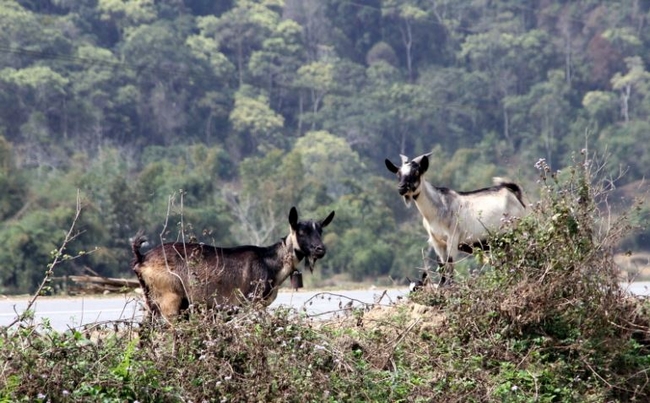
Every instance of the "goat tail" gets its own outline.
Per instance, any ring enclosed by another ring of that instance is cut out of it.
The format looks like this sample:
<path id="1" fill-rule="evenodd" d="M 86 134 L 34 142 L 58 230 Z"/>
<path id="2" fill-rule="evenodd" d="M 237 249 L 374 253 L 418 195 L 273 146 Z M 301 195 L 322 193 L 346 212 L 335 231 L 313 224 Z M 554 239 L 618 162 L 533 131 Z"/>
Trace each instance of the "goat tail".
<path id="1" fill-rule="evenodd" d="M 519 185 L 511 181 L 501 177 L 493 177 L 493 182 L 495 186 L 501 186 L 506 188 L 513 193 L 521 204 L 525 209 L 525 204 L 523 201 L 523 191 Z"/>
<path id="2" fill-rule="evenodd" d="M 132 249 L 134 256 L 133 262 L 132 266 L 134 267 L 142 263 L 144 259 L 144 255 L 140 251 L 141 246 L 148 240 L 141 229 L 136 235 L 133 239 L 132 245 Z"/>
<path id="3" fill-rule="evenodd" d="M 509 183 L 513 183 L 514 184 L 511 180 L 501 177 L 493 177 L 492 179 L 495 186 L 505 185 Z"/>

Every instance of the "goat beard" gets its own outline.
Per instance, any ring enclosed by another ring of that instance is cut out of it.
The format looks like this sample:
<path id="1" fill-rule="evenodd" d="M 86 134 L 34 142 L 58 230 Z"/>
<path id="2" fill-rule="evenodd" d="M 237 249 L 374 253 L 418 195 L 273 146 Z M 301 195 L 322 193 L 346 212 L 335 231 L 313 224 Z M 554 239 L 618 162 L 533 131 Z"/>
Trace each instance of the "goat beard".
<path id="1" fill-rule="evenodd" d="M 407 208 L 410 208 L 412 203 L 412 199 L 411 196 L 405 195 L 404 197 L 403 195 L 403 200 Z"/>
<path id="2" fill-rule="evenodd" d="M 305 268 L 310 270 L 310 273 L 314 274 L 313 273 L 313 269 L 318 258 L 309 256 L 306 256 L 305 259 Z"/>

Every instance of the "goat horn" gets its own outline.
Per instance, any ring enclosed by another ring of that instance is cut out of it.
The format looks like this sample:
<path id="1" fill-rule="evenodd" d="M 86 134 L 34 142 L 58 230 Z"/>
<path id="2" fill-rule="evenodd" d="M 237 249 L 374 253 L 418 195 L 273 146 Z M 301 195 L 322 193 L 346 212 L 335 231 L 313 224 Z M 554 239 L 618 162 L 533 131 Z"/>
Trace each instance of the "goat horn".
<path id="1" fill-rule="evenodd" d="M 406 156 L 402 154 L 400 154 L 401 159 L 402 163 L 402 164 L 406 164 L 408 162 L 409 158 Z"/>
<path id="2" fill-rule="evenodd" d="M 433 154 L 431 153 L 433 152 L 429 152 L 429 153 L 424 154 L 417 157 L 413 159 L 413 161 L 419 164 L 423 157 L 428 157 Z"/>

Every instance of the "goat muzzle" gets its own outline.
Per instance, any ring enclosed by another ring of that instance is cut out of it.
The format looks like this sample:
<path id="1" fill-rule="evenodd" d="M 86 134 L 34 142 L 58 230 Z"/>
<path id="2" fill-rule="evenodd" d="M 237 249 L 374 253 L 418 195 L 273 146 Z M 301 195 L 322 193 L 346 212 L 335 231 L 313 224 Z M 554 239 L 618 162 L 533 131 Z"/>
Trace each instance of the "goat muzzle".
<path id="1" fill-rule="evenodd" d="M 326 249 L 325 247 L 321 245 L 322 246 L 315 246 L 313 249 L 313 255 L 315 259 L 320 259 L 324 257 L 326 253 Z"/>

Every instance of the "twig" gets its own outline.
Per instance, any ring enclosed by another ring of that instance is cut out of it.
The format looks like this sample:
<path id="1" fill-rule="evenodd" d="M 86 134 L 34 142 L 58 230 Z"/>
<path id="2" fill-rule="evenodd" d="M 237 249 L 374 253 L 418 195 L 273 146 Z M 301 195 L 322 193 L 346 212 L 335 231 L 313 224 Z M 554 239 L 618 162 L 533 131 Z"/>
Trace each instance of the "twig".
<path id="1" fill-rule="evenodd" d="M 311 297 L 306 301 L 305 301 L 304 305 L 306 305 L 314 299 L 320 296 L 329 295 L 333 297 L 344 298 L 348 300 L 353 302 L 357 302 L 363 305 L 374 305 L 373 303 L 369 303 L 353 298 L 341 294 L 337 294 L 329 292 L 319 292 Z"/>
<path id="2" fill-rule="evenodd" d="M 351 307 L 347 307 L 347 308 L 332 310 L 324 312 L 317 313 L 311 314 L 307 314 L 306 317 L 311 318 L 315 318 L 321 316 L 332 315 L 340 313 L 350 312 L 353 308 Z"/>
<path id="3" fill-rule="evenodd" d="M 583 358 L 581 360 L 594 375 L 596 377 L 611 389 L 615 388 L 615 386 L 611 384 L 595 371 L 593 367 Z"/>
<path id="4" fill-rule="evenodd" d="M 421 321 L 421 318 L 418 318 L 402 332 L 388 345 L 392 345 L 392 347 L 393 351 L 394 351 L 398 344 L 403 340 L 407 333 L 411 331 L 411 330 L 415 325 Z"/>
<path id="5" fill-rule="evenodd" d="M 101 329 L 101 327 L 112 325 L 125 325 L 132 326 L 140 323 L 139 319 L 133 318 L 127 318 L 123 319 L 119 319 L 103 321 L 99 321 L 86 324 L 82 324 L 78 326 L 68 326 L 68 329 L 73 330 L 82 330 L 87 332 L 92 331 L 96 329 Z"/>

